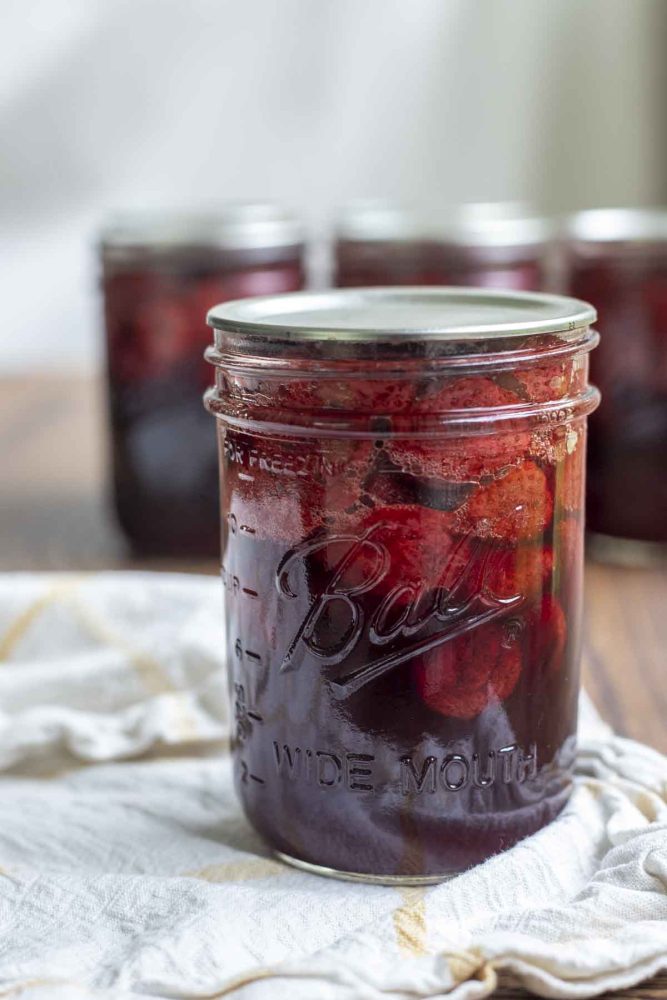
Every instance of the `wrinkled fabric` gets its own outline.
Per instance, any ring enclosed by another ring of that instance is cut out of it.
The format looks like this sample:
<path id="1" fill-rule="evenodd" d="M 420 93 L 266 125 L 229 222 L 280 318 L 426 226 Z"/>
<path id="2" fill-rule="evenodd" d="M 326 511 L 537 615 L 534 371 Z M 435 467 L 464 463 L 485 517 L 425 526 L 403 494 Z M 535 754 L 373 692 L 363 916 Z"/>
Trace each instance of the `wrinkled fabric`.
<path id="1" fill-rule="evenodd" d="M 293 870 L 274 860 L 245 820 L 233 791 L 222 658 L 221 589 L 217 580 L 177 575 L 106 573 L 82 577 L 19 574 L 0 577 L 0 961 L 0 994 L 29 998 L 232 997 L 236 1000 L 361 1000 L 487 996 L 495 989 L 498 970 L 509 969 L 538 995 L 582 998 L 637 983 L 667 966 L 667 759 L 646 747 L 615 736 L 583 697 L 576 788 L 568 807 L 552 825 L 502 855 L 439 886 L 400 889 L 333 881 Z"/>

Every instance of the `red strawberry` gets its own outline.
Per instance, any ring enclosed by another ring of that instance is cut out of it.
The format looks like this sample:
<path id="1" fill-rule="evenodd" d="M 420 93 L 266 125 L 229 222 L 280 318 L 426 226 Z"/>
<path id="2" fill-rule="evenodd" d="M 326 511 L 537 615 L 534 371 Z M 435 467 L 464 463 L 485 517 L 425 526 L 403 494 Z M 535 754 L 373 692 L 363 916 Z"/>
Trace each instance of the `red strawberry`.
<path id="1" fill-rule="evenodd" d="M 355 517 L 350 519 L 348 531 L 357 538 L 366 534 L 372 543 L 364 548 L 354 570 L 356 574 L 367 574 L 366 562 L 376 559 L 375 546 L 386 552 L 386 564 L 384 573 L 376 589 L 383 594 L 405 586 L 404 601 L 411 602 L 420 594 L 425 594 L 439 587 L 453 589 L 470 561 L 469 548 L 465 540 L 456 539 L 450 531 L 452 516 L 445 512 L 409 505 L 376 506 L 361 518 Z M 333 530 L 334 535 L 346 531 L 342 526 L 341 531 Z M 333 558 L 339 558 L 340 553 L 334 553 Z"/>
<path id="2" fill-rule="evenodd" d="M 426 391 L 418 395 L 415 401 L 415 408 L 421 411 L 436 412 L 453 409 L 486 408 L 516 404 L 520 399 L 516 391 L 509 387 L 500 384 L 492 378 L 481 376 L 463 376 L 434 383 L 433 387 L 428 385 Z"/>
<path id="3" fill-rule="evenodd" d="M 553 510 L 553 503 L 544 472 L 533 462 L 525 461 L 519 466 L 512 469 L 504 476 L 476 490 L 457 513 L 459 529 L 483 538 L 498 539 L 511 544 L 538 538 L 550 522 Z"/>
<path id="4" fill-rule="evenodd" d="M 523 390 L 523 396 L 526 402 L 538 402 L 562 399 L 568 392 L 572 376 L 572 363 L 569 361 L 560 363 L 521 368 L 516 374 L 517 380 L 521 383 Z"/>
<path id="5" fill-rule="evenodd" d="M 419 658 L 413 667 L 415 681 L 421 697 L 430 708 L 446 716 L 469 720 L 480 714 L 488 705 L 500 702 L 510 695 L 517 683 L 521 672 L 521 653 L 517 644 L 509 644 L 503 625 L 492 621 L 457 637 Z"/>
<path id="6" fill-rule="evenodd" d="M 455 483 L 477 481 L 482 478 L 496 476 L 503 470 L 518 464 L 529 447 L 531 439 L 530 432 L 520 432 L 474 435 L 463 438 L 450 438 L 425 442 L 417 440 L 408 441 L 400 439 L 387 442 L 387 454 L 398 466 L 415 475 L 438 478 Z"/>
<path id="7" fill-rule="evenodd" d="M 371 379 L 339 378 L 321 381 L 321 405 L 344 410 L 357 410 L 367 414 L 373 414 L 379 417 L 412 409 L 414 394 L 414 384 L 410 380 L 390 379 Z"/>
<path id="8" fill-rule="evenodd" d="M 378 418 L 411 409 L 414 395 L 412 382 L 392 379 L 379 380 L 347 378 L 343 368 L 337 378 L 297 379 L 287 377 L 277 386 L 266 386 L 274 397 L 272 405 L 297 410 L 311 409 L 316 410 L 329 409 L 370 414 Z"/>
<path id="9" fill-rule="evenodd" d="M 507 600 L 517 595 L 524 597 L 527 602 L 531 602 L 540 596 L 548 587 L 553 568 L 553 551 L 551 547 L 527 543 L 510 548 L 499 548 L 491 552 L 486 564 L 484 579 L 486 589 L 491 595 Z"/>
<path id="10" fill-rule="evenodd" d="M 396 464 L 416 475 L 434 477 L 460 482 L 497 474 L 500 469 L 517 463 L 530 444 L 530 433 L 523 430 L 469 435 L 460 438 L 444 437 L 426 441 L 415 439 L 396 439 L 387 443 L 387 453 Z M 490 378 L 479 376 L 467 376 L 437 382 L 418 393 L 411 408 L 414 413 L 437 413 L 475 408 L 503 407 L 520 401 L 520 397 L 511 389 Z M 394 421 L 395 429 L 409 433 L 413 428 L 414 418 L 399 417 Z"/>

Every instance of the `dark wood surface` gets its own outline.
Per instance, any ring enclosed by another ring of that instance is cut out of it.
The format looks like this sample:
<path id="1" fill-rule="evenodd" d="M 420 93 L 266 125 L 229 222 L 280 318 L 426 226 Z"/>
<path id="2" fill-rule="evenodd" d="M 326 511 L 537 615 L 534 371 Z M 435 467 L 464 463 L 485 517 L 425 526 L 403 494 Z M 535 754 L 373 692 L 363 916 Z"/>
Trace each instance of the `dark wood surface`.
<path id="1" fill-rule="evenodd" d="M 91 570 L 105 568 L 151 568 L 216 573 L 216 561 L 192 564 L 133 560 L 113 522 L 106 500 L 107 446 L 105 428 L 104 397 L 101 384 L 96 379 L 71 376 L 1 379 L 0 383 L 0 468 L 2 477 L 0 520 L 0 570 Z M 618 732 L 667 751 L 667 568 L 635 569 L 588 563 L 586 571 L 584 682 L 599 710 Z M 667 973 L 615 996 L 667 1000 Z M 495 995 L 506 998 L 528 996 L 505 976 Z"/>

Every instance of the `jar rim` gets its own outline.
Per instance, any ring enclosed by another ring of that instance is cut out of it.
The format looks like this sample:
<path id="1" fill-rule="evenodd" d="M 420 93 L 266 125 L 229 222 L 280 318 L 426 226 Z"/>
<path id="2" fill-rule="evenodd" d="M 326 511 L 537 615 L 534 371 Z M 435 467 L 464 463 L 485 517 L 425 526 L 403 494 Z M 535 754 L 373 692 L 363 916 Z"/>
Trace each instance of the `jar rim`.
<path id="1" fill-rule="evenodd" d="M 103 254 L 113 255 L 151 251 L 170 251 L 201 247 L 229 250 L 246 250 L 290 247 L 302 244 L 305 238 L 304 226 L 296 214 L 278 204 L 246 201 L 235 202 L 209 209 L 146 209 L 122 212 L 110 217 L 102 229 L 100 236 L 100 246 Z"/>
<path id="2" fill-rule="evenodd" d="M 563 231 L 566 238 L 576 242 L 589 243 L 618 244 L 629 243 L 633 244 L 662 243 L 667 241 L 667 208 L 602 208 L 585 210 L 569 216 L 564 222 Z"/>
<path id="3" fill-rule="evenodd" d="M 334 225 L 335 239 L 340 243 L 386 244 L 391 243 L 428 243 L 460 250 L 522 252 L 544 246 L 553 235 L 553 222 L 527 203 L 518 201 L 474 202 L 424 209 L 405 203 L 370 198 L 353 200 L 339 208 Z"/>
<path id="4" fill-rule="evenodd" d="M 413 345 L 417 342 L 473 342 L 556 333 L 573 333 L 587 329 L 597 316 L 595 308 L 582 300 L 544 293 L 508 291 L 448 286 L 382 287 L 299 292 L 229 301 L 213 307 L 207 314 L 207 324 L 221 333 L 246 335 L 258 344 L 278 340 L 290 342 L 314 342 L 341 341 L 376 344 L 387 342 Z"/>

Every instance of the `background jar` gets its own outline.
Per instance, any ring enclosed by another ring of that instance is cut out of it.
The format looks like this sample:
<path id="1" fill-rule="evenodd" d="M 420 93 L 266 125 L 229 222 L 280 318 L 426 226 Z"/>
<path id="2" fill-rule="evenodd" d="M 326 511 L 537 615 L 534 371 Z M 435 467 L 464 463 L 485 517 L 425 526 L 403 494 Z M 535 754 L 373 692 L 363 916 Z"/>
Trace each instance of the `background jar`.
<path id="1" fill-rule="evenodd" d="M 212 213 L 136 213 L 115 219 L 104 229 L 100 244 L 106 337 L 113 466 L 113 494 L 118 519 L 135 552 L 154 555 L 211 556 L 217 554 L 219 539 L 216 439 L 200 403 L 209 373 L 202 357 L 208 333 L 202 318 L 214 302 L 248 296 L 298 290 L 304 286 L 304 232 L 299 220 L 276 205 L 236 204 Z"/>
<path id="2" fill-rule="evenodd" d="M 429 230 L 434 247 L 431 258 L 439 284 L 445 284 L 528 291 L 549 290 L 552 286 L 553 254 L 552 227 L 547 219 L 532 214 L 529 207 L 513 203 L 473 203 L 460 206 L 457 210 L 433 215 L 429 221 Z"/>
<path id="3" fill-rule="evenodd" d="M 334 263 L 334 285 L 341 287 L 416 285 L 448 285 L 485 287 L 527 291 L 548 289 L 552 282 L 552 228 L 546 219 L 533 215 L 527 207 L 513 203 L 464 204 L 456 208 L 423 210 L 397 204 L 370 201 L 352 203 L 340 212 L 335 226 Z"/>
<path id="4" fill-rule="evenodd" d="M 274 297 L 217 307 L 208 314 L 216 339 L 207 356 L 216 365 L 216 384 L 206 399 L 217 420 L 221 459 L 222 569 L 237 786 L 247 814 L 269 845 L 286 860 L 313 870 L 381 881 L 435 880 L 485 859 L 555 818 L 569 796 L 576 730 L 581 608 L 585 422 L 598 397 L 587 379 L 593 309 L 572 299 L 459 289 L 376 289 Z"/>
<path id="5" fill-rule="evenodd" d="M 434 269 L 432 258 L 434 250 L 420 215 L 415 208 L 397 203 L 374 200 L 360 200 L 349 203 L 339 211 L 334 224 L 332 283 L 337 287 L 393 286 L 435 284 L 441 283 Z"/>
<path id="6" fill-rule="evenodd" d="M 593 358 L 593 376 L 602 391 L 603 403 L 591 421 L 590 433 L 587 519 L 592 551 L 602 557 L 629 562 L 666 561 L 667 549 L 667 210 L 613 210 L 584 211 L 568 220 L 563 247 L 563 290 L 591 301 L 597 309 L 601 343 Z"/>

